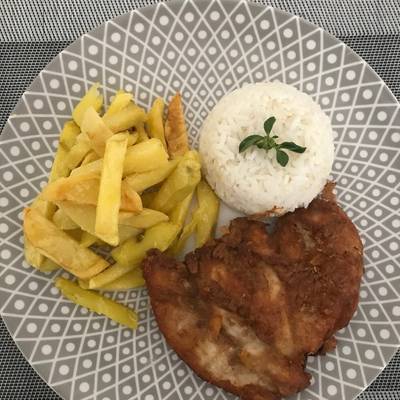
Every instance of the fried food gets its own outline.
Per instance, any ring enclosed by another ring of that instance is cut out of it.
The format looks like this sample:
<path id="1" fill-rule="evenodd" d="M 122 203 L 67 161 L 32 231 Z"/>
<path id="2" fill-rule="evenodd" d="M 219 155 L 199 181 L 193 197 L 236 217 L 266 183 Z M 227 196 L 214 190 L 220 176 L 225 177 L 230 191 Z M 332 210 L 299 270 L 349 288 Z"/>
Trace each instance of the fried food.
<path id="1" fill-rule="evenodd" d="M 189 149 L 187 132 L 183 110 L 183 107 L 181 99 L 181 95 L 178 93 L 172 98 L 168 107 L 167 120 L 165 124 L 165 138 L 167 143 L 168 151 L 171 157 L 181 156 L 185 154 Z"/>
<path id="2" fill-rule="evenodd" d="M 356 228 L 337 204 L 331 192 L 332 188 L 328 185 L 321 196 L 313 200 L 307 209 L 299 209 L 280 218 L 271 234 L 267 232 L 265 224 L 242 217 L 233 221 L 226 235 L 187 255 L 183 264 L 153 249 L 143 263 L 144 276 L 149 292 L 153 309 L 160 328 L 169 343 L 184 361 L 201 377 L 247 400 L 276 400 L 300 391 L 309 385 L 310 375 L 304 370 L 307 356 L 332 347 L 335 332 L 347 325 L 357 307 L 360 283 L 363 271 L 362 245 Z"/>

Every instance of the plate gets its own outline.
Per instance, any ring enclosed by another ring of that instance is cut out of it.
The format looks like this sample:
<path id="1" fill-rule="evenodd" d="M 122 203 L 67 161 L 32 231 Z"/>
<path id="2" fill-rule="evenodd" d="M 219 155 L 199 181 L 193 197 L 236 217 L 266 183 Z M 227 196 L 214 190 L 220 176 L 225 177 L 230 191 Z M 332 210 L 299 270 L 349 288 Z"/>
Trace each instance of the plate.
<path id="1" fill-rule="evenodd" d="M 63 399 L 155 399 L 227 399 L 233 397 L 197 378 L 166 344 L 153 317 L 145 288 L 114 294 L 115 298 L 135 308 L 141 317 L 138 329 L 134 332 L 76 306 L 61 297 L 52 283 L 55 274 L 43 275 L 24 263 L 21 227 L 22 210 L 46 183 L 61 126 L 68 119 L 75 104 L 93 82 L 102 82 L 106 104 L 119 87 L 134 92 L 138 104 L 147 107 L 156 96 L 169 97 L 177 90 L 182 91 L 192 146 L 197 146 L 199 127 L 209 111 L 224 94 L 246 83 L 278 79 L 312 95 L 331 118 L 335 132 L 336 153 L 332 176 L 336 180 L 338 199 L 361 233 L 365 248 L 365 271 L 358 310 L 349 326 L 338 333 L 338 349 L 324 357 L 309 357 L 307 368 L 313 375 L 312 385 L 299 395 L 297 399 L 352 399 L 370 384 L 396 351 L 400 335 L 399 192 L 400 107 L 393 95 L 377 75 L 360 57 L 338 40 L 319 28 L 284 12 L 250 3 L 224 0 L 173 2 L 137 10 L 108 22 L 77 40 L 54 59 L 39 75 L 23 95 L 1 135 L 1 195 L 0 303 L 2 316 L 15 342 L 34 369 Z"/>

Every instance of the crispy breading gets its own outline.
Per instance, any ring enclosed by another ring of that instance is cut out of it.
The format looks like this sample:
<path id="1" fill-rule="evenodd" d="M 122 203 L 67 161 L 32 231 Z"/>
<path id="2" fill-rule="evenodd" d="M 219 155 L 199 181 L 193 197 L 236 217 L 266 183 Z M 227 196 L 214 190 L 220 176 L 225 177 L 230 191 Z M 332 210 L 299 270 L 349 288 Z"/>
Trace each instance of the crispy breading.
<path id="1" fill-rule="evenodd" d="M 296 393 L 309 385 L 310 375 L 304 370 L 307 354 L 319 354 L 334 349 L 334 333 L 347 325 L 357 307 L 360 283 L 363 271 L 362 245 L 356 228 L 337 204 L 329 187 L 305 209 L 300 209 L 279 218 L 272 233 L 268 233 L 264 223 L 244 218 L 234 219 L 226 235 L 187 255 L 183 264 L 153 249 L 143 263 L 144 275 L 157 321 L 168 342 L 185 362 L 201 377 L 247 400 L 275 400 Z"/>
<path id="2" fill-rule="evenodd" d="M 169 153 L 172 158 L 183 155 L 188 151 L 189 151 L 188 138 L 184 115 L 182 102 L 180 93 L 176 93 L 176 95 L 172 98 L 168 107 L 167 119 L 165 125 L 165 137 L 167 144 Z"/>

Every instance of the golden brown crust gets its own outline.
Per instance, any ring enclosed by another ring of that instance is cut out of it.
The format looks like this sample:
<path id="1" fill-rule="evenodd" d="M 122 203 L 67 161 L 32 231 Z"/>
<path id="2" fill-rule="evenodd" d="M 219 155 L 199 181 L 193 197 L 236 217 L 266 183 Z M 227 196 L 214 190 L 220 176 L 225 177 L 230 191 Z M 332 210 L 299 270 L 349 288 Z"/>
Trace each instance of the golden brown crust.
<path id="1" fill-rule="evenodd" d="M 167 144 L 169 153 L 171 157 L 181 156 L 182 155 L 189 151 L 188 138 L 184 115 L 182 102 L 180 93 L 176 93 L 176 95 L 172 98 L 168 107 L 167 119 L 165 126 L 165 137 Z"/>
<path id="2" fill-rule="evenodd" d="M 309 385 L 309 376 L 304 370 L 304 362 L 308 354 L 319 354 L 333 349 L 335 345 L 334 333 L 348 323 L 357 307 L 360 282 L 363 271 L 361 242 L 357 230 L 335 201 L 329 187 L 305 209 L 299 209 L 278 219 L 274 232 L 268 234 L 263 223 L 245 218 L 238 218 L 232 222 L 226 235 L 187 255 L 184 263 L 179 263 L 156 250 L 151 252 L 143 264 L 144 275 L 157 321 L 168 342 L 199 376 L 247 400 L 278 399 L 295 393 Z"/>

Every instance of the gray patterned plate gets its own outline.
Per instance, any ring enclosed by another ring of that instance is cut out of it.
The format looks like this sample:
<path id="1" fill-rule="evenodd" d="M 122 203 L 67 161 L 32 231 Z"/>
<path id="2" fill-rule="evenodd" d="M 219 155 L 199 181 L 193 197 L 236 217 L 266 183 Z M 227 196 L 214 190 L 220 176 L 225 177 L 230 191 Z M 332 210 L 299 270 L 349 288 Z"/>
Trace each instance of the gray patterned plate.
<path id="1" fill-rule="evenodd" d="M 0 305 L 3 318 L 14 340 L 30 363 L 49 385 L 65 399 L 141 399 L 145 400 L 172 399 L 186 400 L 227 399 L 232 396 L 198 379 L 166 344 L 153 317 L 145 289 L 113 294 L 117 299 L 139 310 L 140 327 L 134 332 L 76 306 L 62 298 L 52 284 L 53 276 L 37 272 L 24 263 L 21 228 L 21 212 L 46 182 L 62 124 L 69 118 L 74 105 L 92 82 L 103 83 L 106 102 L 117 89 L 122 88 L 133 92 L 141 105 L 148 107 L 155 96 L 169 97 L 177 89 L 183 93 L 192 145 L 197 145 L 199 127 L 213 105 L 227 92 L 245 83 L 277 79 L 295 86 L 313 96 L 331 118 L 335 131 L 336 155 L 332 176 L 336 180 L 339 200 L 360 231 L 365 245 L 365 274 L 360 295 L 360 306 L 350 325 L 338 333 L 338 348 L 324 357 L 310 357 L 307 369 L 314 375 L 311 386 L 296 397 L 303 400 L 326 399 L 351 400 L 370 383 L 388 362 L 399 344 L 400 331 L 399 180 L 400 107 L 386 85 L 367 64 L 341 42 L 320 29 L 292 15 L 250 3 L 224 0 L 181 2 L 174 1 L 135 11 L 107 23 L 80 38 L 60 54 L 41 72 L 21 99 L 1 135 L 1 194 Z"/>

